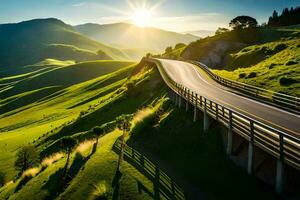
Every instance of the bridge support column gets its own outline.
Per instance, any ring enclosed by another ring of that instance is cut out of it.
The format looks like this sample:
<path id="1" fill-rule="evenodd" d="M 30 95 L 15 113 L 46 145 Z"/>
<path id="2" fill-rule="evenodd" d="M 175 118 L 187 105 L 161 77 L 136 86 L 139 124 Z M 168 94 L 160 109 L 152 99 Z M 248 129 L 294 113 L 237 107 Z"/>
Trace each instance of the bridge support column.
<path id="1" fill-rule="evenodd" d="M 189 103 L 190 97 L 190 91 L 188 88 L 186 92 L 187 96 L 186 105 L 185 107 L 186 113 L 189 109 L 189 105 L 190 101 Z"/>
<path id="2" fill-rule="evenodd" d="M 208 116 L 207 111 L 206 99 L 204 99 L 204 115 L 203 130 L 205 134 L 208 130 L 209 124 L 209 120 Z"/>
<path id="3" fill-rule="evenodd" d="M 278 159 L 276 163 L 276 191 L 277 193 L 281 193 L 283 192 L 284 174 L 284 163 Z"/>
<path id="4" fill-rule="evenodd" d="M 181 108 L 182 102 L 182 98 L 179 94 L 178 96 L 178 107 Z"/>
<path id="5" fill-rule="evenodd" d="M 229 110 L 229 122 L 228 127 L 227 142 L 227 155 L 231 155 L 232 153 L 232 145 L 233 139 L 232 124 L 232 112 L 233 111 Z"/>
<path id="6" fill-rule="evenodd" d="M 284 189 L 284 139 L 282 134 L 281 133 L 279 137 L 280 147 L 280 153 L 278 161 L 277 159 L 276 174 L 276 192 L 278 193 L 282 193 Z"/>
<path id="7" fill-rule="evenodd" d="M 198 111 L 197 106 L 198 101 L 197 98 L 198 97 L 196 93 L 195 95 L 195 100 L 194 113 L 193 121 L 196 122 L 197 120 Z"/>
<path id="8" fill-rule="evenodd" d="M 247 168 L 248 174 L 252 174 L 253 170 L 253 164 L 254 166 L 253 160 L 254 162 L 253 158 L 254 146 L 254 128 L 253 121 L 250 121 L 250 139 L 248 147 L 248 170 Z"/>

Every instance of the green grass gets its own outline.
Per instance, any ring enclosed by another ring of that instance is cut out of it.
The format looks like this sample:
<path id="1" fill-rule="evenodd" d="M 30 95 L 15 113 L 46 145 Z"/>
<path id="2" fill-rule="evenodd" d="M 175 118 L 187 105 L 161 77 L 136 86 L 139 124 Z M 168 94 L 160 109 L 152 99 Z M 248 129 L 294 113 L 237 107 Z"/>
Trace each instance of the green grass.
<path id="1" fill-rule="evenodd" d="M 112 97 L 115 93 L 116 88 L 120 88 L 126 80 L 134 66 L 130 63 L 126 63 L 113 61 L 111 63 L 107 62 L 96 62 L 97 64 L 90 63 L 91 67 L 84 63 L 74 67 L 79 69 L 78 73 L 83 72 L 88 69 L 95 73 L 99 70 L 98 75 L 103 75 L 93 79 L 94 75 L 90 76 L 91 80 L 84 81 L 88 76 L 81 80 L 82 82 L 58 91 L 56 93 L 48 91 L 50 96 L 45 95 L 39 98 L 34 97 L 39 91 L 33 91 L 23 94 L 19 94 L 11 99 L 1 101 L 2 107 L 7 106 L 13 106 L 13 104 L 19 104 L 15 108 L 0 115 L 0 146 L 1 150 L 0 161 L 0 170 L 5 172 L 9 181 L 16 173 L 13 165 L 16 152 L 21 145 L 25 145 L 33 142 L 37 142 L 38 138 L 43 138 L 57 131 L 66 123 L 76 120 L 82 111 L 91 112 L 106 104 L 113 99 Z M 23 102 L 28 96 L 28 100 L 37 99 L 33 102 Z M 60 69 L 65 69 L 69 72 L 67 67 Z M 39 79 L 46 81 L 49 79 Z M 92 98 L 98 95 L 98 98 Z"/>
<path id="2" fill-rule="evenodd" d="M 25 124 L 24 127 L 13 129 L 0 137 L 1 141 L 12 145 L 9 151 L 3 151 L 2 158 L 4 162 L 1 167 L 1 171 L 5 171 L 8 176 L 13 168 L 13 162 L 6 157 L 7 153 L 22 144 L 26 144 L 29 141 L 35 140 L 39 150 L 47 149 L 52 144 L 66 134 L 74 135 L 83 134 L 92 127 L 103 123 L 124 113 L 133 113 L 155 99 L 163 91 L 159 90 L 155 93 L 141 92 L 146 90 L 151 91 L 162 83 L 160 79 L 157 71 L 148 71 L 130 79 L 136 85 L 129 90 L 124 90 L 118 95 L 112 96 L 116 92 L 111 92 L 94 100 L 82 105 L 76 106 L 71 110 L 67 110 L 68 117 L 77 117 L 79 112 L 85 108 L 89 110 L 89 104 L 101 102 L 98 106 L 94 107 L 81 119 L 75 121 L 66 129 L 58 130 L 37 140 L 37 136 L 48 130 L 44 127 L 40 127 L 39 123 L 49 126 L 48 131 L 69 120 L 63 117 L 62 121 L 58 122 L 53 119 L 49 119 L 44 122 L 40 122 L 36 119 L 32 119 L 33 124 Z M 111 149 L 113 143 L 120 135 L 120 131 L 114 131 L 101 139 L 96 153 L 85 163 L 83 168 L 78 173 L 71 181 L 69 186 L 57 199 L 94 199 L 93 195 L 99 186 L 105 188 L 111 193 L 111 183 L 115 172 L 117 160 L 117 155 Z M 110 87 L 118 82 L 113 81 L 109 84 L 108 83 L 119 71 L 70 87 L 67 92 L 57 98 L 45 100 L 40 106 L 36 106 L 36 111 L 29 109 L 32 113 L 46 114 L 40 112 L 39 107 L 48 108 L 45 112 L 51 116 L 50 110 L 57 115 L 59 110 L 78 103 L 78 98 L 83 98 L 89 94 L 92 96 L 100 90 L 106 90 Z M 53 182 L 58 175 L 58 169 L 64 165 L 65 157 L 62 160 L 52 165 L 32 179 L 20 190 L 16 193 L 14 192 L 19 182 L 19 180 L 12 184 L 6 186 L 0 190 L 0 197 L 10 196 L 11 199 L 27 199 L 34 193 L 34 199 L 46 199 L 47 195 L 57 182 Z M 146 194 L 138 195 L 136 179 L 141 182 L 150 190 L 152 190 L 152 184 L 139 172 L 130 165 L 124 162 L 123 169 L 124 174 L 121 180 L 121 184 L 120 195 L 125 199 L 150 199 Z M 106 110 L 108 106 L 116 105 L 120 105 L 114 109 Z M 84 131 L 80 133 L 76 127 L 81 125 Z M 41 130 L 38 135 L 34 135 L 33 129 Z M 18 134 L 17 131 L 26 130 L 26 134 Z M 12 119 L 22 121 L 14 115 L 11 115 Z M 98 84 L 108 84 L 107 86 L 102 87 Z M 3 136 L 12 136 L 14 140 L 9 140 L 9 137 Z M 124 81 L 118 86 L 122 88 Z M 97 120 L 85 120 L 93 118 Z M 44 140 L 48 137 L 51 140 Z M 24 115 L 24 117 L 33 117 Z M 69 95 L 73 95 L 71 99 Z M 102 101 L 105 99 L 109 101 Z"/>
<path id="3" fill-rule="evenodd" d="M 267 89 L 295 96 L 300 96 L 300 41 L 298 40 L 291 40 L 274 42 L 246 47 L 239 52 L 233 55 L 233 60 L 229 69 L 236 69 L 232 71 L 220 70 L 214 70 L 215 73 L 223 77 Z M 248 76 L 252 73 L 256 73 L 256 76 L 252 78 Z M 280 51 L 276 50 L 279 46 L 284 47 Z M 288 83 L 281 80 L 288 79 Z"/>

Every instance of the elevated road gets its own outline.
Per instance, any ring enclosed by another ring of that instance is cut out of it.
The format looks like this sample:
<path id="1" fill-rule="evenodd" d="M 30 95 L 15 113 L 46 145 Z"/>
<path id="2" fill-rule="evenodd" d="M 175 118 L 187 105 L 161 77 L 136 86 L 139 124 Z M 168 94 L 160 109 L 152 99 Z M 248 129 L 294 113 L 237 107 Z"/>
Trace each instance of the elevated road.
<path id="1" fill-rule="evenodd" d="M 160 62 L 163 69 L 171 79 L 180 84 L 194 91 L 203 96 L 229 108 L 252 118 L 258 121 L 284 132 L 300 139 L 300 116 L 286 111 L 276 107 L 265 104 L 259 101 L 254 100 L 234 93 L 217 83 L 208 76 L 205 71 L 194 65 L 187 62 L 163 59 L 156 59 Z"/>

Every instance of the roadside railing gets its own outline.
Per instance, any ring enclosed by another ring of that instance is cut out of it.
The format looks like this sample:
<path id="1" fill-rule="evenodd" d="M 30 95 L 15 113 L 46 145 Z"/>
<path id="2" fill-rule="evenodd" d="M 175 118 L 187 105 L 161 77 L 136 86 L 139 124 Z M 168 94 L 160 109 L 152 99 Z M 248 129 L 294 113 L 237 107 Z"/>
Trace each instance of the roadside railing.
<path id="1" fill-rule="evenodd" d="M 214 80 L 224 86 L 232 88 L 250 96 L 271 102 L 279 106 L 284 109 L 288 108 L 293 109 L 300 111 L 300 98 L 298 97 L 287 95 L 282 93 L 269 90 L 250 85 L 236 81 L 235 81 L 221 77 L 212 72 L 210 68 L 209 68 L 204 64 L 200 62 L 190 60 L 180 59 L 182 60 L 193 64 L 198 66 L 202 69 Z"/>
<path id="2" fill-rule="evenodd" d="M 231 131 L 233 131 L 240 135 L 251 143 L 259 147 L 277 158 L 283 163 L 286 163 L 300 170 L 300 139 L 250 117 L 216 102 L 210 99 L 200 95 L 186 87 L 177 83 L 168 76 L 164 71 L 160 62 L 154 59 L 147 59 L 145 60 L 156 64 L 164 80 L 171 90 L 199 109 L 224 125 Z"/>
<path id="3" fill-rule="evenodd" d="M 131 147 L 126 144 L 125 145 L 124 154 L 124 158 L 128 160 L 140 170 L 141 170 L 144 175 L 150 180 L 153 182 L 154 194 L 155 195 L 153 195 L 155 199 L 164 199 L 185 200 L 186 196 L 183 190 L 167 175 L 162 171 L 154 164 L 143 155 Z M 121 151 L 121 145 L 122 141 L 118 139 L 115 143 L 113 147 L 119 152 Z"/>

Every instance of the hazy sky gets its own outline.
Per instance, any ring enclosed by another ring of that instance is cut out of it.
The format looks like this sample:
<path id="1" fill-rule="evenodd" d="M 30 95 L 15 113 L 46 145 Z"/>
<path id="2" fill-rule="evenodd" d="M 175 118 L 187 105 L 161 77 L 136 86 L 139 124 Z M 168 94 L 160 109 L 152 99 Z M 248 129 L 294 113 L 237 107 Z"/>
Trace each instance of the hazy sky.
<path id="1" fill-rule="evenodd" d="M 130 22 L 132 14 L 138 10 L 144 7 L 145 10 L 151 10 L 151 18 L 147 25 L 179 32 L 199 30 L 214 30 L 220 26 L 227 26 L 228 22 L 234 17 L 238 15 L 249 15 L 256 18 L 260 23 L 265 22 L 272 13 L 274 9 L 281 11 L 284 7 L 288 7 L 300 5 L 300 0 L 0 0 L 0 23 L 4 23 L 17 22 L 35 18 L 44 18 L 53 17 L 58 18 L 68 23 L 73 25 L 90 22 L 103 24 L 104 23 L 113 23 L 123 21 Z"/>

